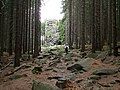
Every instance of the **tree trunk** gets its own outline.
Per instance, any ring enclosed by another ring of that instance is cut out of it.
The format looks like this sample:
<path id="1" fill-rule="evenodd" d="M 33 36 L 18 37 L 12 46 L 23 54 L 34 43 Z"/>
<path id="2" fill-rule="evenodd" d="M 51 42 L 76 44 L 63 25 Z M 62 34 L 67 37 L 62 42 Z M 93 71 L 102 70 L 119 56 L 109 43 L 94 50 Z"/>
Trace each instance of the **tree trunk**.
<path id="1" fill-rule="evenodd" d="M 108 41 L 109 51 L 109 55 L 113 54 L 112 53 L 112 0 L 109 0 L 108 3 L 108 31 L 109 29 L 108 37 Z"/>
<path id="2" fill-rule="evenodd" d="M 19 18 L 20 12 L 20 1 L 16 0 L 15 1 L 15 8 L 16 10 L 15 15 L 16 21 L 15 28 L 16 32 L 15 41 L 15 54 L 14 67 L 16 67 L 20 66 L 20 62 L 21 52 L 21 36 L 20 23 L 20 16 Z"/>
<path id="3" fill-rule="evenodd" d="M 117 48 L 117 35 L 116 22 L 116 0 L 114 0 L 112 1 L 113 11 L 113 53 L 116 57 L 118 54 L 118 52 L 116 46 Z"/>
<path id="4" fill-rule="evenodd" d="M 69 24 L 68 22 L 69 26 L 68 24 L 69 34 L 69 47 L 71 50 L 72 46 L 72 40 L 71 36 L 72 32 L 71 34 L 72 30 L 71 31 L 72 27 L 71 29 L 72 24 L 71 21 L 72 23 L 71 18 L 72 20 L 72 14 L 71 16 L 72 12 L 71 9 L 72 11 L 72 1 L 70 0 L 68 0 L 68 5 L 69 17 Z"/>
<path id="5" fill-rule="evenodd" d="M 11 56 L 12 54 L 13 43 L 12 45 L 13 41 L 13 11 L 14 7 L 13 9 L 14 4 L 14 0 L 9 1 L 11 2 L 10 5 L 10 16 L 9 21 L 10 19 L 9 23 L 10 21 L 9 26 L 9 51 L 8 51 Z"/>
<path id="6" fill-rule="evenodd" d="M 40 6 L 40 0 L 36 0 L 35 3 L 35 34 L 34 47 L 34 56 L 32 57 L 37 57 L 39 54 L 40 49 L 39 48 L 39 33 L 40 35 L 39 29 L 40 31 L 40 27 L 39 24 L 40 26 L 40 21 L 39 16 L 40 18 L 39 14 L 40 8 L 39 4 Z M 41 44 L 41 43 L 40 42 L 40 44 Z"/>
<path id="7" fill-rule="evenodd" d="M 85 0 L 82 0 L 82 39 L 81 37 L 82 41 L 82 44 L 81 51 L 85 51 Z"/>
<path id="8" fill-rule="evenodd" d="M 92 28 L 92 52 L 94 53 L 96 49 L 96 45 L 95 36 L 95 0 L 93 0 L 92 4 L 93 2 L 93 8 L 92 6 L 93 12 L 93 13 L 92 19 L 93 17 L 92 25 L 93 23 Z"/>

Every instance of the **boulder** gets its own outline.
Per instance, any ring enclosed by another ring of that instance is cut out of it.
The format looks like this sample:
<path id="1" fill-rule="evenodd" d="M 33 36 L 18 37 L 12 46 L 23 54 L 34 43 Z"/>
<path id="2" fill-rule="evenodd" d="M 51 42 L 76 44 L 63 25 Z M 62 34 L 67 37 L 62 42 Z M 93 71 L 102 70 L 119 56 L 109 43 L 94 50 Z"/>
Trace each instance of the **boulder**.
<path id="1" fill-rule="evenodd" d="M 0 61 L 0 68 L 2 68 L 3 64 L 1 60 Z"/>
<path id="2" fill-rule="evenodd" d="M 85 70 L 89 70 L 92 66 L 92 64 L 95 59 L 91 58 L 87 58 L 83 59 L 77 62 L 79 64 L 83 67 L 84 67 Z"/>
<path id="3" fill-rule="evenodd" d="M 41 59 L 45 58 L 41 55 L 37 57 L 37 59 Z"/>
<path id="4" fill-rule="evenodd" d="M 0 62 L 3 64 L 1 65 L 5 65 L 9 63 L 10 61 L 9 57 L 9 53 L 5 52 L 4 51 L 2 57 L 1 55 Z"/>
<path id="5" fill-rule="evenodd" d="M 58 55 L 60 53 L 57 51 L 51 51 L 50 54 L 53 55 Z"/>
<path id="6" fill-rule="evenodd" d="M 38 82 L 34 80 L 33 79 L 32 90 L 61 90 L 56 87 L 50 86 L 50 85 L 39 82 Z"/>
<path id="7" fill-rule="evenodd" d="M 78 57 L 72 57 L 72 60 L 76 62 L 83 60 L 82 59 Z"/>
<path id="8" fill-rule="evenodd" d="M 91 80 L 87 79 L 84 81 L 83 82 L 85 86 L 85 87 L 89 87 L 93 86 L 96 82 L 95 80 Z"/>
<path id="9" fill-rule="evenodd" d="M 108 52 L 102 52 L 95 58 L 98 59 L 104 60 L 108 54 Z"/>
<path id="10" fill-rule="evenodd" d="M 23 54 L 21 59 L 24 61 L 27 61 L 29 59 L 29 55 L 26 53 L 27 54 Z"/>
<path id="11" fill-rule="evenodd" d="M 67 63 L 67 61 L 71 61 L 72 59 L 72 57 L 70 53 L 66 55 L 65 55 L 64 59 Z"/>
<path id="12" fill-rule="evenodd" d="M 68 69 L 66 70 L 75 71 L 82 71 L 80 70 L 85 71 L 86 71 L 83 66 L 82 66 L 79 64 L 75 64 L 66 68 Z"/>
<path id="13" fill-rule="evenodd" d="M 92 52 L 87 54 L 86 57 L 93 58 L 95 58 L 100 54 L 102 53 L 99 51 L 94 52 L 96 53 L 92 53 Z"/>
<path id="14" fill-rule="evenodd" d="M 56 51 L 57 49 L 58 48 L 54 48 L 50 49 L 50 51 Z"/>
<path id="15" fill-rule="evenodd" d="M 51 56 L 50 60 L 53 60 L 58 58 L 58 57 L 54 55 L 52 56 Z"/>
<path id="16" fill-rule="evenodd" d="M 54 79 L 61 81 L 62 79 L 62 81 L 65 80 L 65 79 L 60 76 L 55 76 L 53 77 L 48 77 L 47 79 L 51 80 Z"/>
<path id="17" fill-rule="evenodd" d="M 82 52 L 80 53 L 81 57 L 82 58 L 83 58 L 87 55 L 86 52 Z"/>
<path id="18" fill-rule="evenodd" d="M 44 52 L 43 57 L 47 57 L 50 56 L 50 53 L 45 53 Z"/>
<path id="19" fill-rule="evenodd" d="M 76 74 L 74 73 L 70 73 L 68 74 L 67 74 L 65 78 L 68 80 L 73 80 L 73 82 L 76 78 Z"/>
<path id="20" fill-rule="evenodd" d="M 120 83 L 120 79 L 116 79 L 118 80 L 115 80 L 115 82 Z"/>
<path id="21" fill-rule="evenodd" d="M 58 63 L 62 63 L 61 62 L 60 60 L 55 60 L 49 63 L 49 67 L 56 67 Z"/>
<path id="22" fill-rule="evenodd" d="M 117 68 L 104 68 L 102 69 L 98 69 L 96 70 L 91 74 L 96 75 L 100 75 L 98 76 L 105 75 L 110 75 L 115 74 L 119 71 L 118 70 Z"/>
<path id="23" fill-rule="evenodd" d="M 90 79 L 93 80 L 97 80 L 101 79 L 101 77 L 97 75 L 93 75 L 89 77 L 89 81 Z"/>
<path id="24" fill-rule="evenodd" d="M 48 61 L 45 59 L 35 59 L 34 62 L 35 63 L 39 65 L 39 66 L 43 66 L 41 65 L 44 64 Z"/>
<path id="25" fill-rule="evenodd" d="M 25 74 L 21 75 L 14 75 L 9 77 L 10 80 L 15 80 L 23 77 L 27 77 L 27 75 Z"/>
<path id="26" fill-rule="evenodd" d="M 42 72 L 42 67 L 34 67 L 32 71 L 33 74 L 38 74 Z"/>
<path id="27" fill-rule="evenodd" d="M 56 82 L 56 86 L 61 89 L 64 90 L 62 89 L 66 88 L 66 83 L 69 81 L 63 78 L 61 78 Z"/>
<path id="28" fill-rule="evenodd" d="M 44 71 L 48 71 L 53 70 L 53 67 L 48 67 L 44 69 Z"/>

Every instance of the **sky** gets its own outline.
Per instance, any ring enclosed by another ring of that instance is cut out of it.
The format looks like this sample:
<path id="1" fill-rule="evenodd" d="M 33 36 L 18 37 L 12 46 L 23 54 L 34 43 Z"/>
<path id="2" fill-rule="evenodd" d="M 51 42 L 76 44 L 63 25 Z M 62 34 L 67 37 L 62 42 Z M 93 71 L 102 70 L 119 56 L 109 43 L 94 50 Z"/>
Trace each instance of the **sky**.
<path id="1" fill-rule="evenodd" d="M 58 20 L 62 18 L 63 16 L 63 14 L 59 14 L 62 12 L 62 8 L 61 1 L 63 0 L 42 0 L 45 2 L 42 2 L 41 13 L 41 20 L 42 22 L 48 19 L 57 19 Z"/>

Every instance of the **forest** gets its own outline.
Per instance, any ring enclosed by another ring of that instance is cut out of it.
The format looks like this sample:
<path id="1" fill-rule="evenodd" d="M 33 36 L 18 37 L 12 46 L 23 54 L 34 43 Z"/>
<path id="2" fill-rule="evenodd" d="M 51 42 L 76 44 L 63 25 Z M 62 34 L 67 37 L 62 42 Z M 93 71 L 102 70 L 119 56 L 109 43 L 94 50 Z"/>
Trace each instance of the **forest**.
<path id="1" fill-rule="evenodd" d="M 47 37 L 45 30 L 45 24 L 41 22 L 41 7 L 45 0 L 0 0 L 0 90 L 120 90 L 120 0 L 61 0 L 62 6 L 62 12 L 64 15 L 62 19 L 57 22 L 58 31 L 59 33 L 58 37 L 53 37 L 59 39 L 53 46 L 49 45 L 47 46 L 43 44 L 46 42 L 46 38 L 43 42 L 42 37 L 44 35 Z"/>

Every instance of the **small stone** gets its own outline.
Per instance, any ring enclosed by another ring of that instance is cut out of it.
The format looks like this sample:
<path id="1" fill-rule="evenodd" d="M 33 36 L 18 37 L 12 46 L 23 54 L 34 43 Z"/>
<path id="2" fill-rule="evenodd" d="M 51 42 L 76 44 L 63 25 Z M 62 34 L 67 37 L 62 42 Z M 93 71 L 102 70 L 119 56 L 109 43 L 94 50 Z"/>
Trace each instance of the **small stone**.
<path id="1" fill-rule="evenodd" d="M 39 59 L 43 59 L 43 56 L 38 56 L 37 58 Z"/>
<path id="2" fill-rule="evenodd" d="M 110 84 L 116 84 L 116 81 L 111 81 Z"/>
<path id="3" fill-rule="evenodd" d="M 47 57 L 51 55 L 49 53 L 45 53 L 44 55 L 43 53 L 43 57 Z"/>
<path id="4" fill-rule="evenodd" d="M 120 80 L 114 80 L 118 83 L 120 83 Z"/>
<path id="5" fill-rule="evenodd" d="M 79 80 L 77 80 L 76 83 L 79 83 L 83 81 L 83 79 Z"/>
<path id="6" fill-rule="evenodd" d="M 102 77 L 95 75 L 93 75 L 88 78 L 94 80 L 98 80 Z"/>
<path id="7" fill-rule="evenodd" d="M 58 70 L 57 69 L 53 69 L 53 72 L 58 72 Z"/>
<path id="8" fill-rule="evenodd" d="M 59 76 L 54 76 L 56 77 L 49 77 L 46 79 L 53 80 L 51 79 L 56 79 L 60 81 L 64 80 L 63 79 L 63 78 Z"/>
<path id="9" fill-rule="evenodd" d="M 58 81 L 66 81 L 66 79 L 61 77 L 62 78 L 58 78 Z"/>

